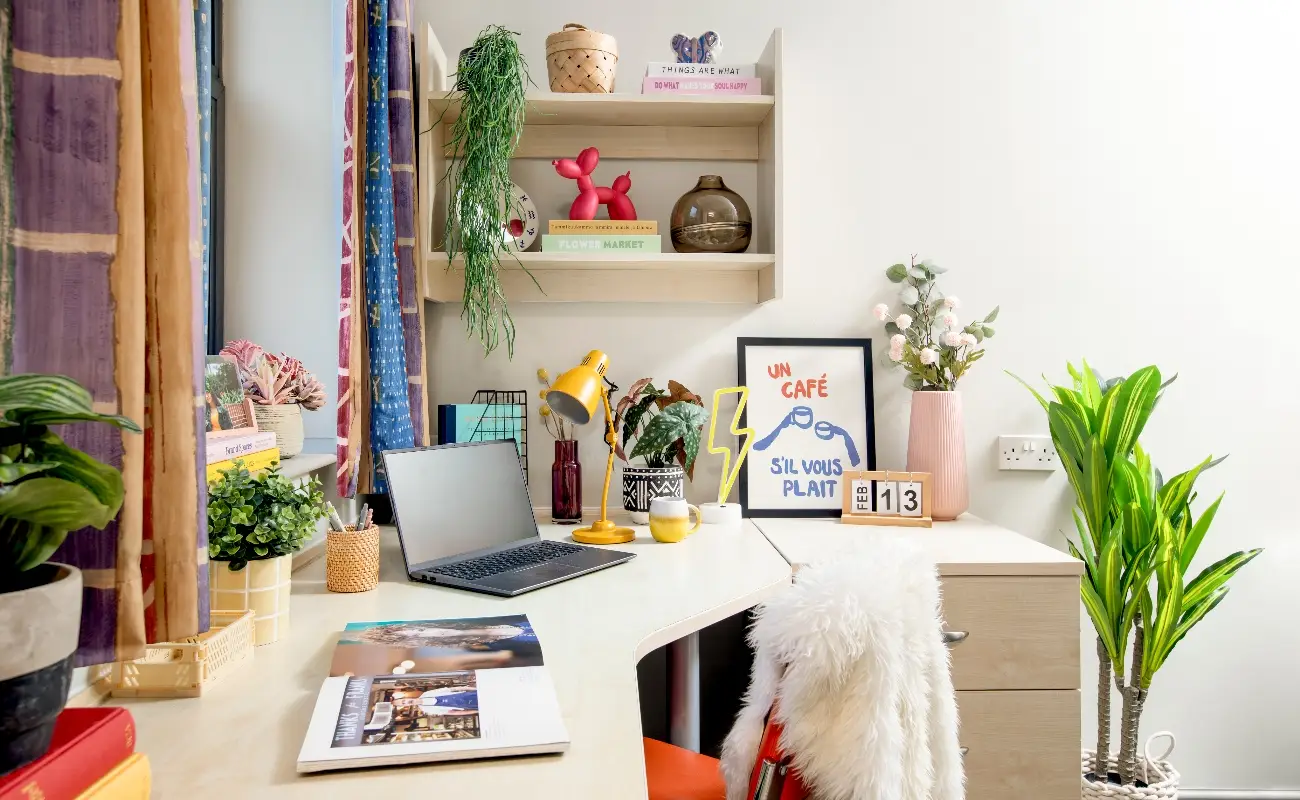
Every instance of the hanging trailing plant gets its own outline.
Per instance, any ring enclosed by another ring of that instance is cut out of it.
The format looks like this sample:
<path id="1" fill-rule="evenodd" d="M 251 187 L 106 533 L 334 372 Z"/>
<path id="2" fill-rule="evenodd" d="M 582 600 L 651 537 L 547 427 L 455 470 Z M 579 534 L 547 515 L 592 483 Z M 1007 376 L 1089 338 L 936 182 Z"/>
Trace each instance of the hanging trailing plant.
<path id="1" fill-rule="evenodd" d="M 458 156 L 450 159 L 443 181 L 451 190 L 445 227 L 449 260 L 464 256 L 464 287 L 462 315 L 470 335 L 477 335 L 487 354 L 498 348 L 503 331 L 508 352 L 512 357 L 515 332 L 500 279 L 501 255 L 507 250 L 503 227 L 508 221 L 511 186 L 509 165 L 524 127 L 526 86 L 531 82 L 515 33 L 495 24 L 483 30 L 470 48 L 462 53 L 456 75 L 455 89 L 462 93 L 459 117 L 450 125 L 447 147 Z"/>

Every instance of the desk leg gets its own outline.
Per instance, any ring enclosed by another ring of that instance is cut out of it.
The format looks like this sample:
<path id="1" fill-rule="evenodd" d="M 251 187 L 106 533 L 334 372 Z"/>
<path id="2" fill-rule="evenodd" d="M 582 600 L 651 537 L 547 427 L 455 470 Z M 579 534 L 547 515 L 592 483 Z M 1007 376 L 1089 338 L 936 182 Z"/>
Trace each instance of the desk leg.
<path id="1" fill-rule="evenodd" d="M 700 732 L 699 633 L 693 633 L 669 645 L 670 673 L 670 738 L 672 744 L 694 752 L 700 752 Z"/>

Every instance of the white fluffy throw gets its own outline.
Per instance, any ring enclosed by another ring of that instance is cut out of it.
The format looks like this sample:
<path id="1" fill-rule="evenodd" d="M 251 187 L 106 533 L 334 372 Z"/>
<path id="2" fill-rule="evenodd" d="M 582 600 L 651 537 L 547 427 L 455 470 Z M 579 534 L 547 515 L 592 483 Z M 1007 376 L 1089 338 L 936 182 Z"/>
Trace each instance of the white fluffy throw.
<path id="1" fill-rule="evenodd" d="M 865 532 L 860 547 L 833 560 L 799 570 L 791 588 L 759 607 L 749 638 L 757 653 L 745 704 L 723 747 L 722 764 L 729 800 L 745 799 L 768 708 L 778 699 L 778 718 L 783 726 L 782 746 L 817 800 L 960 800 L 964 798 L 963 773 L 957 737 L 957 715 L 946 647 L 943 642 L 936 569 L 915 544 L 896 534 Z"/>

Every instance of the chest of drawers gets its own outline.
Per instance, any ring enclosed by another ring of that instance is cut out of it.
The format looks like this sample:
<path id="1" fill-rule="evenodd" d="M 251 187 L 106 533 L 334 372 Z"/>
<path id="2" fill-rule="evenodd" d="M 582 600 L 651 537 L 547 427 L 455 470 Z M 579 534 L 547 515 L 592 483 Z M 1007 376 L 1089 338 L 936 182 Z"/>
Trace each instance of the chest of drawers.
<path id="1" fill-rule="evenodd" d="M 944 614 L 961 725 L 958 738 L 966 753 L 967 797 L 971 800 L 1076 800 L 1079 796 L 1080 707 L 1079 588 L 1082 564 L 1053 548 L 968 515 L 952 523 L 936 523 L 932 529 L 872 527 L 871 532 L 910 537 L 922 543 L 939 568 Z M 754 522 L 794 567 L 830 557 L 867 535 L 863 528 L 826 520 L 759 519 Z"/>

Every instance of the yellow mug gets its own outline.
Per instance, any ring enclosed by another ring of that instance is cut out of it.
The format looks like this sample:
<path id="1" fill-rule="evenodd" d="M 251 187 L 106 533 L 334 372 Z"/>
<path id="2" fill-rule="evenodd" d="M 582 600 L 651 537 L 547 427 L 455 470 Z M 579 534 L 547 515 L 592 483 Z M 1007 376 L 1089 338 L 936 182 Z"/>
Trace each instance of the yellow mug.
<path id="1" fill-rule="evenodd" d="M 699 529 L 701 524 L 701 514 L 698 508 L 687 503 L 685 499 L 673 497 L 659 497 L 651 500 L 649 512 L 649 526 L 652 536 L 658 541 L 666 543 L 678 543 Z M 693 511 L 696 519 L 693 528 L 690 523 L 689 514 Z"/>

